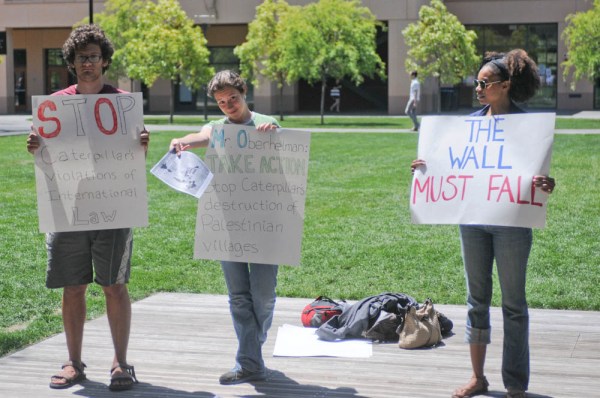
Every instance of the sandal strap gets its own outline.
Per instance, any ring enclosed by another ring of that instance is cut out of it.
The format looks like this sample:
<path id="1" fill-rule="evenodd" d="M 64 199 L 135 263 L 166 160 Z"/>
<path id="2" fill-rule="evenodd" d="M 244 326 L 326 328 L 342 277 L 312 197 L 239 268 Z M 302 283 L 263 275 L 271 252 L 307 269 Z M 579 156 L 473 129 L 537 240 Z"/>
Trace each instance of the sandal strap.
<path id="1" fill-rule="evenodd" d="M 84 362 L 76 361 L 67 361 L 62 365 L 61 369 L 63 369 L 68 366 L 70 366 L 77 370 L 79 373 L 83 374 L 84 372 L 84 368 L 88 367 L 87 366 Z"/>
<path id="2" fill-rule="evenodd" d="M 110 371 L 111 375 L 117 368 L 120 368 L 130 375 L 135 383 L 139 383 L 139 382 L 135 374 L 135 370 L 133 365 L 132 365 L 120 363 L 117 366 L 113 367 Z"/>

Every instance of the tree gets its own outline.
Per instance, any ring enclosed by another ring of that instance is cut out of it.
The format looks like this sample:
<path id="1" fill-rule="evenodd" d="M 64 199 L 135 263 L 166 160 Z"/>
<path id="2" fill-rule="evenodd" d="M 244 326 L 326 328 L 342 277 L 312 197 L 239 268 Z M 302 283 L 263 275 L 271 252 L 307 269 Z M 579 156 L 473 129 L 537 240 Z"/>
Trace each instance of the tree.
<path id="1" fill-rule="evenodd" d="M 577 81 L 583 78 L 587 78 L 593 81 L 600 78 L 600 0 L 594 0 L 592 8 L 585 12 L 580 12 L 568 15 L 566 19 L 567 25 L 562 35 L 567 48 L 567 59 L 561 64 L 564 68 L 563 73 L 563 77 L 566 81 L 571 72 L 573 75 L 573 80 L 570 87 L 574 89 Z"/>
<path id="2" fill-rule="evenodd" d="M 113 62 L 109 71 L 113 77 L 127 77 L 140 80 L 151 87 L 158 78 L 170 80 L 170 123 L 173 123 L 175 84 L 182 83 L 193 89 L 198 89 L 209 80 L 214 73 L 214 69 L 209 64 L 210 53 L 206 46 L 206 41 L 200 28 L 196 27 L 181 8 L 177 0 L 160 0 L 156 2 L 140 0 L 108 0 L 105 4 L 105 11 L 97 16 L 98 23 L 110 38 L 115 47 Z"/>
<path id="3" fill-rule="evenodd" d="M 284 50 L 281 56 L 281 68 L 287 70 L 287 81 L 305 79 L 310 83 L 321 82 L 321 97 L 320 102 L 321 124 L 324 124 L 324 105 L 327 79 L 341 80 L 348 77 L 356 86 L 364 82 L 364 75 L 371 77 L 375 74 L 385 79 L 385 65 L 376 51 L 376 37 L 378 22 L 368 8 L 362 6 L 359 0 L 321 0 L 317 3 L 310 3 L 297 12 L 288 12 L 281 21 L 283 28 L 278 45 Z"/>
<path id="4" fill-rule="evenodd" d="M 467 30 L 457 17 L 449 12 L 441 0 L 431 0 L 430 6 L 422 6 L 419 12 L 419 20 L 407 26 L 402 32 L 408 48 L 408 55 L 405 65 L 408 71 L 416 70 L 422 78 L 430 76 L 437 79 L 438 90 L 437 111 L 441 110 L 440 88 L 442 84 L 457 84 L 466 76 L 474 72 L 480 62 L 480 58 L 477 54 L 475 43 L 477 36 L 474 31 Z"/>
<path id="5" fill-rule="evenodd" d="M 279 37 L 283 28 L 282 20 L 288 12 L 297 11 L 300 7 L 292 7 L 284 0 L 266 0 L 256 8 L 256 17 L 249 25 L 245 42 L 234 49 L 234 53 L 239 57 L 242 74 L 254 84 L 258 86 L 258 78 L 261 74 L 268 80 L 276 82 L 280 91 L 279 100 L 280 120 L 284 120 L 283 111 L 283 90 L 284 84 L 287 80 L 287 70 L 281 62 L 282 55 L 285 49 L 281 47 Z"/>
<path id="6" fill-rule="evenodd" d="M 100 26 L 111 41 L 115 49 L 112 60 L 112 64 L 107 72 L 108 76 L 113 79 L 117 79 L 123 77 L 128 77 L 127 72 L 127 66 L 128 64 L 126 46 L 132 36 L 136 36 L 137 24 L 137 17 L 144 8 L 146 2 L 143 0 L 106 0 L 104 11 L 95 15 L 95 23 Z M 87 16 L 81 23 L 88 23 Z"/>

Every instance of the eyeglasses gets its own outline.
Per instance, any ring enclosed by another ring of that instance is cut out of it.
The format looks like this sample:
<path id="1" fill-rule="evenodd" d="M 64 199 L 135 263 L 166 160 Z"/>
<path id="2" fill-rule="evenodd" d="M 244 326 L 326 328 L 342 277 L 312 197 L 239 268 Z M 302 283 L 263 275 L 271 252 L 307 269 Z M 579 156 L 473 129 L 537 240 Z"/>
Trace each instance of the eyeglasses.
<path id="1" fill-rule="evenodd" d="M 487 89 L 487 87 L 496 83 L 500 83 L 505 81 L 504 80 L 500 80 L 491 82 L 488 82 L 484 80 L 479 80 L 475 79 L 474 82 L 475 87 L 479 87 L 482 91 L 483 90 Z"/>
<path id="2" fill-rule="evenodd" d="M 88 62 L 92 63 L 93 64 L 97 63 L 102 59 L 102 55 L 93 54 L 95 55 L 86 56 L 80 55 L 75 57 L 76 62 L 80 63 L 81 64 Z"/>

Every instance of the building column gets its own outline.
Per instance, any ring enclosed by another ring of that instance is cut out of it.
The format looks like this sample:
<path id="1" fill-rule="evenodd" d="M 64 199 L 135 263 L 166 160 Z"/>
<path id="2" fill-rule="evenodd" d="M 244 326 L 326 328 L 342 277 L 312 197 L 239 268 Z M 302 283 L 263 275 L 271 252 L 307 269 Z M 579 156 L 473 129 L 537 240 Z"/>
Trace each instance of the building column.
<path id="1" fill-rule="evenodd" d="M 0 114 L 14 114 L 15 110 L 14 85 L 14 58 L 12 29 L 6 29 L 6 55 L 2 56 L 4 61 L 0 65 L 0 76 L 5 76 L 5 79 L 0 79 Z"/>
<path id="2" fill-rule="evenodd" d="M 403 115 L 406 102 L 408 98 L 408 94 L 410 86 L 410 77 L 406 72 L 404 63 L 406 59 L 407 48 L 401 31 L 408 25 L 409 21 L 405 20 L 390 20 L 388 23 L 388 58 L 387 62 L 388 86 L 388 114 L 393 115 Z"/>
<path id="3" fill-rule="evenodd" d="M 260 113 L 271 115 L 279 114 L 280 100 L 280 90 L 278 87 L 276 82 L 271 82 L 259 76 L 259 81 L 258 86 L 254 85 L 254 110 Z M 297 84 L 290 86 L 284 83 L 282 105 L 284 115 L 296 112 L 298 107 L 297 102 Z"/>

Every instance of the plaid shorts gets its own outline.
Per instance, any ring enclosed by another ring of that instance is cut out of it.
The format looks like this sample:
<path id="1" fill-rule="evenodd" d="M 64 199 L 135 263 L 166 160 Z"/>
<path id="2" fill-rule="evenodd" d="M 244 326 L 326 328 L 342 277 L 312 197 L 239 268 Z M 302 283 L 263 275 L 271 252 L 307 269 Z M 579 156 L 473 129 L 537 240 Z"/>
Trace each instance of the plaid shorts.
<path id="1" fill-rule="evenodd" d="M 109 286 L 115 284 L 124 284 L 129 281 L 133 238 L 132 228 L 103 230 L 47 233 L 46 238 L 48 261 L 46 284 L 47 288 L 58 288 L 68 286 L 88 284 L 94 281 L 103 286 Z"/>

